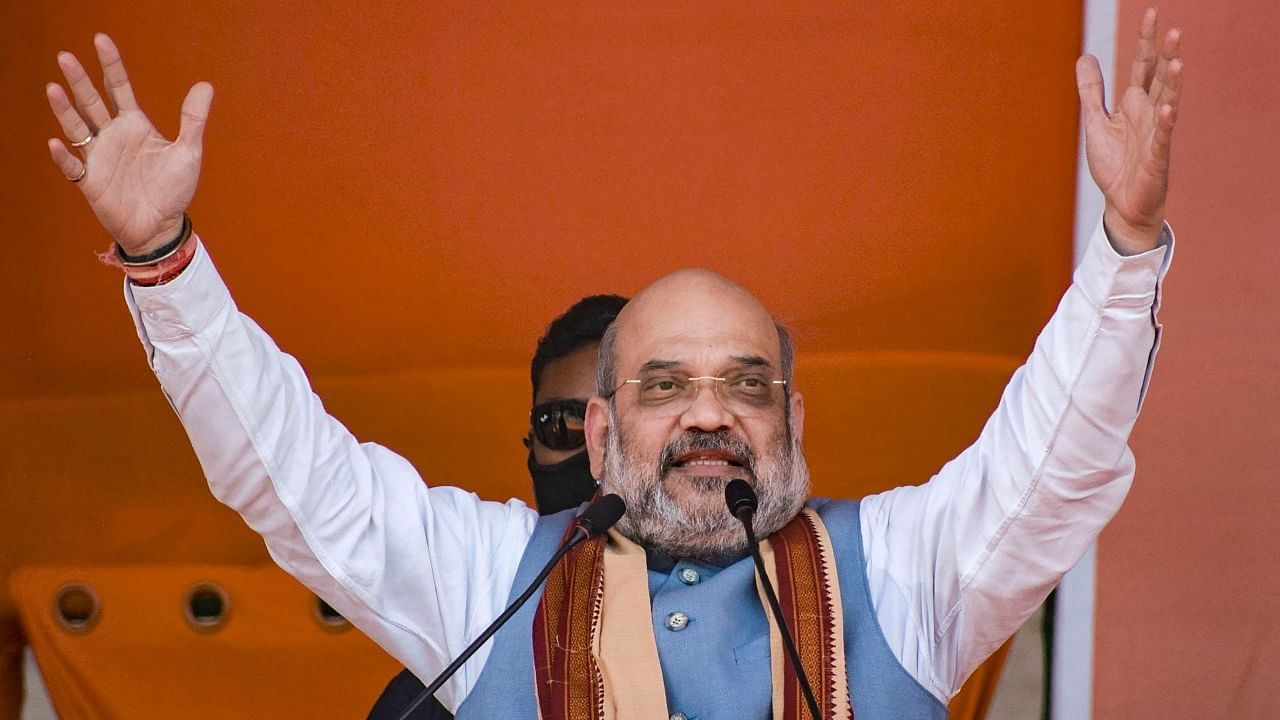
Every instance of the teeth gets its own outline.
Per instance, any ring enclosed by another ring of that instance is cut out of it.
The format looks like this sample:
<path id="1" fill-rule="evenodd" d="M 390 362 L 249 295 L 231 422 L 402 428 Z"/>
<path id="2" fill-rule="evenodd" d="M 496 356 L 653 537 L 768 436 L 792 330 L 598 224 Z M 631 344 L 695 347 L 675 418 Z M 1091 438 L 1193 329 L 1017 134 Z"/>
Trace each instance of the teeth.
<path id="1" fill-rule="evenodd" d="M 727 466 L 731 464 L 727 461 L 721 460 L 693 460 L 684 464 L 687 466 Z"/>

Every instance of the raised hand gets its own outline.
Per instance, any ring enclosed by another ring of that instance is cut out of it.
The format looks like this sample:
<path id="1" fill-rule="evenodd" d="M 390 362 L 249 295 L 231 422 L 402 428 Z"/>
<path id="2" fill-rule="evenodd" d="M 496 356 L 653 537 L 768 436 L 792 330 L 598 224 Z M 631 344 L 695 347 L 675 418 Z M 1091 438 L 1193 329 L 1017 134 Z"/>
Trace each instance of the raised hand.
<path id="1" fill-rule="evenodd" d="M 143 255 L 175 238 L 182 229 L 182 217 L 193 197 L 199 177 L 202 153 L 202 138 L 212 99 L 212 86 L 202 82 L 192 87 L 183 103 L 179 137 L 172 143 L 162 136 L 138 107 L 118 49 L 109 37 L 100 33 L 93 38 L 104 76 L 104 88 L 114 108 L 108 108 L 77 58 L 69 52 L 58 53 L 58 62 L 76 102 L 73 106 L 63 86 L 50 82 L 46 89 L 49 104 L 72 148 L 79 150 L 77 157 L 60 138 L 48 140 L 51 158 L 65 176 L 80 188 L 100 222 L 128 255 Z"/>
<path id="2" fill-rule="evenodd" d="M 1183 66 L 1179 52 L 1180 30 L 1169 30 L 1157 47 L 1157 12 L 1149 7 L 1142 20 L 1137 49 L 1128 84 L 1119 95 L 1114 112 L 1108 113 L 1105 107 L 1102 74 L 1096 58 L 1087 55 L 1078 60 L 1076 70 L 1085 136 L 1086 156 L 1092 177 L 1105 197 L 1104 222 L 1109 238 L 1118 251 L 1125 254 L 1134 254 L 1155 248 L 1163 224 L 1167 191 L 1171 137 L 1177 114 Z"/>

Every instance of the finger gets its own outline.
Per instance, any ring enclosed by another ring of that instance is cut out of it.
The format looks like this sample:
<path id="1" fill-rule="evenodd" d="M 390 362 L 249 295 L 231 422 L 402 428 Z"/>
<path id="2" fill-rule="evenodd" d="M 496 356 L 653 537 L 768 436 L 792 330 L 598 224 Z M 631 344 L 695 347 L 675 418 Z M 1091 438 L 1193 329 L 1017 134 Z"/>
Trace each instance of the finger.
<path id="1" fill-rule="evenodd" d="M 1158 108 L 1156 125 L 1152 140 L 1152 153 L 1159 169 L 1164 170 L 1168 167 L 1171 145 L 1172 132 L 1176 121 L 1176 108 L 1166 104 Z"/>
<path id="2" fill-rule="evenodd" d="M 1183 62 L 1181 58 L 1174 58 L 1169 63 L 1166 81 L 1160 96 L 1157 100 L 1157 108 L 1167 106 L 1171 108 L 1175 117 L 1177 113 L 1179 105 L 1184 72 Z"/>
<path id="3" fill-rule="evenodd" d="M 77 58 L 69 52 L 63 51 L 58 54 L 58 62 L 82 116 L 85 121 L 95 132 L 106 126 L 110 121 L 110 112 L 103 102 L 98 92 Z"/>
<path id="4" fill-rule="evenodd" d="M 95 34 L 94 42 L 103 71 L 105 89 L 117 112 L 139 109 L 138 108 L 120 53 L 110 37 L 102 33 Z"/>
<path id="5" fill-rule="evenodd" d="M 1134 62 L 1131 68 L 1129 84 L 1147 92 L 1155 73 L 1158 57 L 1155 38 L 1157 10 L 1153 7 L 1147 9 L 1141 22 Z"/>
<path id="6" fill-rule="evenodd" d="M 1180 30 L 1175 28 L 1169 31 L 1165 39 L 1156 73 L 1151 88 L 1150 95 L 1157 107 L 1167 102 L 1168 85 L 1172 81 L 1170 77 L 1170 65 L 1176 61 L 1180 67 L 1181 61 L 1179 57 L 1180 47 Z"/>
<path id="7" fill-rule="evenodd" d="M 47 142 L 51 158 L 66 179 L 75 181 L 86 168 L 84 162 L 70 152 L 60 139 L 51 139 Z"/>
<path id="8" fill-rule="evenodd" d="M 187 95 L 183 103 L 179 134 L 177 142 L 197 150 L 201 147 L 204 130 L 210 110 L 213 96 L 213 86 L 207 82 L 199 82 L 193 86 Z"/>
<path id="9" fill-rule="evenodd" d="M 48 83 L 46 87 L 46 93 L 49 104 L 65 136 L 73 142 L 80 142 L 92 135 L 92 130 L 85 122 L 79 113 L 72 105 L 64 89 L 56 83 Z"/>
<path id="10" fill-rule="evenodd" d="M 1108 117 L 1104 102 L 1104 92 L 1102 72 L 1097 58 L 1091 55 L 1084 55 L 1078 59 L 1076 66 L 1077 85 L 1082 111 L 1087 121 Z"/>

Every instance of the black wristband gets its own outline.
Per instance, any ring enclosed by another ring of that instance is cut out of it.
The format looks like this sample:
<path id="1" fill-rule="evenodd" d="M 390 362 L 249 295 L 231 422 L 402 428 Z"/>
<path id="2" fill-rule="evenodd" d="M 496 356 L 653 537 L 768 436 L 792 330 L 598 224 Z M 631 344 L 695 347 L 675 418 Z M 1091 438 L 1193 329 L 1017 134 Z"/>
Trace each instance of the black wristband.
<path id="1" fill-rule="evenodd" d="M 116 251 L 123 265 L 128 266 L 141 266 L 150 265 L 160 261 L 173 254 L 190 236 L 192 232 L 192 224 L 188 215 L 184 212 L 180 232 L 176 238 L 157 249 L 144 255 L 138 256 L 128 255 L 120 245 L 116 242 Z"/>

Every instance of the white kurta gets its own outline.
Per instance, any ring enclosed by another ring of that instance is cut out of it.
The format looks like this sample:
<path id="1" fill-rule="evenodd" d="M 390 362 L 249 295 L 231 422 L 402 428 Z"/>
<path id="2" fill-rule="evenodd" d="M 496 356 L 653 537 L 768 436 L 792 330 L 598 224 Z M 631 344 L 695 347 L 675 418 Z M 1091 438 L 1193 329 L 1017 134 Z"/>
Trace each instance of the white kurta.
<path id="1" fill-rule="evenodd" d="M 427 486 L 407 460 L 376 444 L 362 444 L 325 411 L 299 364 L 235 306 L 204 247 L 176 280 L 158 287 L 125 287 L 147 357 L 190 437 L 214 494 L 263 535 L 274 559 L 420 676 L 432 678 L 501 612 L 537 514 L 518 500 L 488 503 L 461 489 Z M 1134 462 L 1126 443 L 1142 400 L 1158 344 L 1158 288 L 1171 256 L 1171 233 L 1157 250 L 1127 258 L 1114 252 L 1099 226 L 1063 300 L 1024 366 L 1016 372 L 978 440 L 924 485 L 901 488 L 862 500 L 861 517 L 869 584 L 878 621 L 899 662 L 927 689 L 945 703 L 974 668 L 1022 624 L 1117 511 L 1133 478 Z M 446 707 L 456 708 L 470 692 L 489 654 L 486 646 L 439 693 Z"/>

